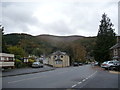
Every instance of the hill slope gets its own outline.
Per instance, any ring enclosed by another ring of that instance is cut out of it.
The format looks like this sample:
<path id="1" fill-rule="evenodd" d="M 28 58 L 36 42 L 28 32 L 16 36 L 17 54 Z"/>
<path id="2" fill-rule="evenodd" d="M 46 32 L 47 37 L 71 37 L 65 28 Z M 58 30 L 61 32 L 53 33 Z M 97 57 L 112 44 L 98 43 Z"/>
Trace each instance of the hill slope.
<path id="1" fill-rule="evenodd" d="M 74 35 L 72 36 L 62 36 L 46 35 L 42 35 L 34 36 L 27 34 L 22 33 L 22 34 L 17 33 L 13 33 L 11 34 L 7 34 L 3 36 L 3 38 L 5 42 L 5 43 L 8 47 L 11 46 L 19 46 L 23 48 L 28 54 L 32 54 L 36 52 L 39 54 L 40 53 L 45 53 L 50 54 L 50 53 L 55 51 L 58 50 L 63 50 L 63 46 L 71 46 L 68 44 L 72 43 L 74 44 L 75 43 L 81 44 L 81 45 L 85 47 L 87 52 L 90 52 L 91 51 L 93 46 L 94 46 L 95 41 L 95 37 L 87 37 Z M 64 50 L 65 51 L 66 51 L 65 47 Z"/>
<path id="2" fill-rule="evenodd" d="M 41 40 L 49 42 L 71 42 L 85 37 L 82 36 L 76 36 L 78 35 L 70 36 L 61 36 L 47 35 L 37 35 L 39 36 L 35 36 L 40 40 Z"/>

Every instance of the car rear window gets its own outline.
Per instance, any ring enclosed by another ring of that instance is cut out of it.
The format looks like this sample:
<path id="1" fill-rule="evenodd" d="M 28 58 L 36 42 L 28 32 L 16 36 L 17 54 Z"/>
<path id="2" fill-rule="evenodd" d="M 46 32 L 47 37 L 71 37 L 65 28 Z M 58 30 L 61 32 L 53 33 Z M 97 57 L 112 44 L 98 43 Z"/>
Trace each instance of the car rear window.
<path id="1" fill-rule="evenodd" d="M 32 64 L 39 64 L 39 62 L 35 62 Z"/>

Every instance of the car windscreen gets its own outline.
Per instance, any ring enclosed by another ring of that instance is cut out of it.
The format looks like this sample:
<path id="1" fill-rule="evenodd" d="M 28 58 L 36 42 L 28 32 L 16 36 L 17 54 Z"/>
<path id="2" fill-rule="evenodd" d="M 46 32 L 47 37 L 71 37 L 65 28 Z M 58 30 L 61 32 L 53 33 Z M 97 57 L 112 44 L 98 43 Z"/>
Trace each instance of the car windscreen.
<path id="1" fill-rule="evenodd" d="M 113 64 L 113 62 L 109 62 L 109 64 Z"/>

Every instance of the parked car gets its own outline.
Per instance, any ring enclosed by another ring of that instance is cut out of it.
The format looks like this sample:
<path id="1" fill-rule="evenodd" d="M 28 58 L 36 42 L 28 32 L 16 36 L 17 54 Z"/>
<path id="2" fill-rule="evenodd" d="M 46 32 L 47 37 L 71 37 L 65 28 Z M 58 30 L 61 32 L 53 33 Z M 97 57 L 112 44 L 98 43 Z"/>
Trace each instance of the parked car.
<path id="1" fill-rule="evenodd" d="M 83 63 L 86 64 L 88 64 L 88 62 Z"/>
<path id="2" fill-rule="evenodd" d="M 115 64 L 111 66 L 111 70 L 112 69 L 119 71 L 120 71 L 120 61 L 117 61 L 113 63 Z"/>
<path id="3" fill-rule="evenodd" d="M 94 66 L 97 66 L 98 64 L 98 62 L 96 62 L 95 61 Z"/>
<path id="4" fill-rule="evenodd" d="M 79 66 L 83 65 L 83 63 L 79 63 L 78 62 Z"/>
<path id="5" fill-rule="evenodd" d="M 44 65 L 39 62 L 34 62 L 32 65 L 32 67 L 37 68 L 44 67 L 42 66 Z"/>
<path id="6" fill-rule="evenodd" d="M 109 69 L 113 69 L 115 67 L 112 67 L 116 65 L 114 64 L 118 61 L 106 61 L 102 63 L 101 66 L 102 68 Z"/>
<path id="7" fill-rule="evenodd" d="M 73 66 L 79 66 L 79 63 L 75 62 L 74 61 Z"/>
<path id="8" fill-rule="evenodd" d="M 91 65 L 94 66 L 98 66 L 98 62 L 96 60 L 95 62 L 91 62 Z"/>

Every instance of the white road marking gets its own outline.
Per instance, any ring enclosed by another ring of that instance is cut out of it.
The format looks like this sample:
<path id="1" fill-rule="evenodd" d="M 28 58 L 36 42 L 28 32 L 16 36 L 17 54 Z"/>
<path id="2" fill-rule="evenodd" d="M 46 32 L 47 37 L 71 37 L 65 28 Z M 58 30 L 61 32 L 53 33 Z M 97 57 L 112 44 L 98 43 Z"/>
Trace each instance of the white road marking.
<path id="1" fill-rule="evenodd" d="M 72 86 L 72 88 L 76 86 L 76 84 Z"/>
<path id="2" fill-rule="evenodd" d="M 87 80 L 85 79 L 82 80 L 83 82 Z"/>
<path id="3" fill-rule="evenodd" d="M 95 72 L 86 78 L 82 80 L 83 81 L 76 83 L 78 84 L 73 85 L 72 88 L 78 85 L 79 84 L 83 83 L 85 81 L 91 77 L 95 74 L 97 73 L 97 71 Z"/>
<path id="4" fill-rule="evenodd" d="M 41 76 L 43 77 L 36 77 L 24 79 L 13 81 L 7 83 L 14 83 L 23 81 L 28 80 L 36 79 L 37 78 L 42 78 L 46 76 Z"/>
<path id="5" fill-rule="evenodd" d="M 81 84 L 83 82 L 78 82 L 78 84 Z"/>
<path id="6" fill-rule="evenodd" d="M 91 78 L 93 75 L 92 73 Z"/>

